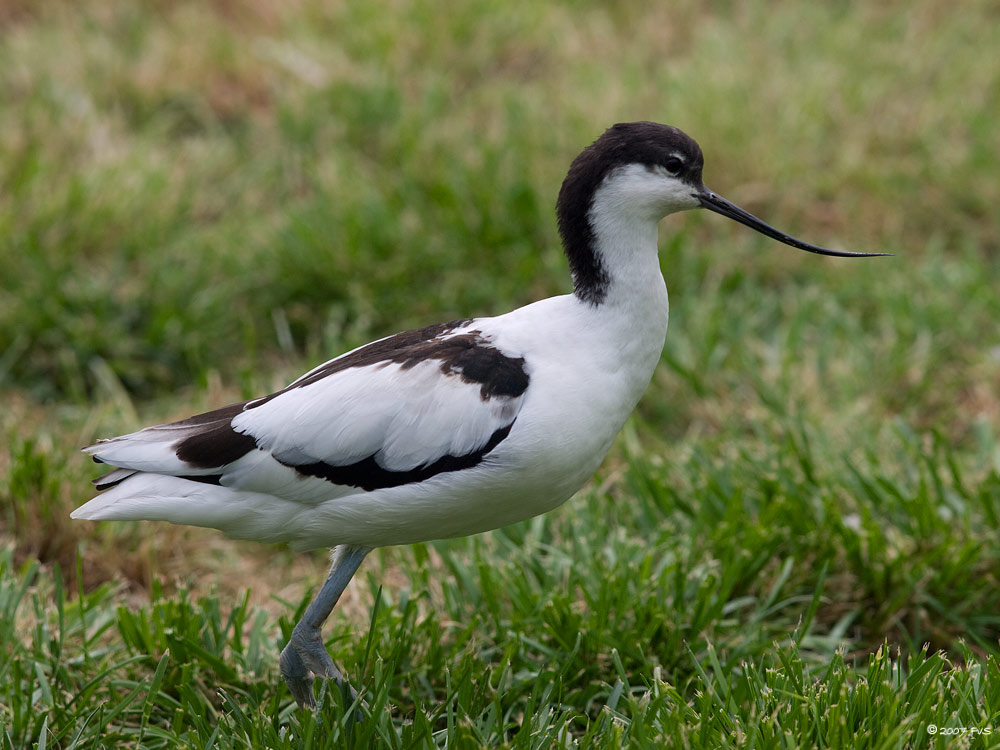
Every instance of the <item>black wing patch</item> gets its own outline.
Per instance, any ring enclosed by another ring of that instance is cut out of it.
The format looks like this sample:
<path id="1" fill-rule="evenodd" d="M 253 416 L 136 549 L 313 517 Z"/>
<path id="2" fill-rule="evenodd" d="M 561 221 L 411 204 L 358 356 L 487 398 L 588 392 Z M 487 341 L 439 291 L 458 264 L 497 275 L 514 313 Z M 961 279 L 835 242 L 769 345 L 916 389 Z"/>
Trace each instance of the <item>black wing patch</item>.
<path id="1" fill-rule="evenodd" d="M 472 319 L 463 319 L 400 333 L 366 345 L 330 361 L 278 392 L 262 399 L 249 402 L 248 408 L 254 408 L 290 390 L 310 385 L 339 372 L 352 368 L 394 363 L 398 364 L 405 370 L 427 360 L 439 360 L 443 374 L 461 376 L 464 382 L 481 384 L 481 398 L 485 401 L 496 396 L 513 397 L 521 395 L 527 388 L 529 380 L 523 358 L 506 356 L 496 348 L 478 331 L 474 330 L 450 336 L 446 335 L 468 324 Z"/>
<path id="2" fill-rule="evenodd" d="M 167 427 L 189 427 L 194 429 L 174 445 L 177 458 L 197 469 L 211 469 L 231 464 L 259 446 L 256 436 L 234 430 L 231 421 L 243 411 L 255 408 L 293 389 L 307 386 L 350 368 L 396 363 L 406 370 L 426 360 L 438 360 L 443 374 L 459 377 L 465 382 L 480 385 L 480 397 L 484 402 L 494 398 L 516 398 L 526 391 L 529 381 L 524 359 L 505 355 L 477 330 L 447 335 L 472 321 L 464 319 L 404 332 L 369 344 L 328 362 L 280 391 L 265 397 L 234 404 L 172 423 Z M 374 455 L 349 465 L 338 466 L 321 461 L 305 464 L 283 463 L 304 476 L 318 477 L 336 484 L 371 490 L 422 481 L 439 473 L 474 467 L 510 433 L 512 422 L 493 433 L 481 448 L 460 456 L 446 455 L 422 466 L 403 471 L 392 471 L 379 466 Z M 185 478 L 218 485 L 221 476 L 215 474 L 208 476 L 192 475 Z M 101 489 L 113 486 L 109 481 Z"/>
<path id="3" fill-rule="evenodd" d="M 195 468 L 204 469 L 216 468 L 234 462 L 257 447 L 256 439 L 250 435 L 238 432 L 232 428 L 232 419 L 244 410 L 246 401 L 218 409 L 174 423 L 170 426 L 191 426 L 199 429 L 193 434 L 179 441 L 174 448 L 178 458 Z"/>
<path id="4" fill-rule="evenodd" d="M 476 465 L 508 435 L 513 425 L 513 422 L 493 432 L 488 442 L 478 450 L 460 456 L 446 455 L 431 463 L 408 470 L 398 471 L 389 470 L 378 464 L 374 455 L 351 464 L 338 466 L 322 462 L 298 465 L 285 464 L 304 476 L 318 477 L 337 485 L 358 487 L 366 491 L 370 491 L 424 481 L 438 474 L 472 468 Z"/>

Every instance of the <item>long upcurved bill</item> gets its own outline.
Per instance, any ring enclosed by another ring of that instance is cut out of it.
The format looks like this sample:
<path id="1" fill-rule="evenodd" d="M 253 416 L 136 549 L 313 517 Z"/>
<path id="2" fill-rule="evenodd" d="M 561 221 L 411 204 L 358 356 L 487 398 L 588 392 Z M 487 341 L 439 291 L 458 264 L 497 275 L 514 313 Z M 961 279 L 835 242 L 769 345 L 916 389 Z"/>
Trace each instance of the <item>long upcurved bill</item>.
<path id="1" fill-rule="evenodd" d="M 871 253 L 840 251 L 828 249 L 805 242 L 791 236 L 771 226 L 755 216 L 708 189 L 704 189 L 698 196 L 701 206 L 745 225 L 767 236 L 793 247 L 810 252 L 828 256 L 847 257 L 871 257 L 892 255 L 888 253 Z"/>

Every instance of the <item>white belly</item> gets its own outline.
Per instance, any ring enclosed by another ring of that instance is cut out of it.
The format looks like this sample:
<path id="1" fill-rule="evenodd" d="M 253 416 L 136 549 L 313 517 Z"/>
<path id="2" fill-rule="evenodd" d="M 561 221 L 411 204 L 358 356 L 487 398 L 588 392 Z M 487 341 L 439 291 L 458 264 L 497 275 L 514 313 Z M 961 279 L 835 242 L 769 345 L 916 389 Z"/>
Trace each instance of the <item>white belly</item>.
<path id="1" fill-rule="evenodd" d="M 666 326 L 665 314 L 649 335 L 625 339 L 619 351 L 603 346 L 608 355 L 602 359 L 593 357 L 594 348 L 567 337 L 554 339 L 564 345 L 553 348 L 551 335 L 546 336 L 546 348 L 531 352 L 531 342 L 505 340 L 501 332 L 498 343 L 524 355 L 530 367 L 530 383 L 523 407 L 509 435 L 475 468 L 439 474 L 422 483 L 340 497 L 309 510 L 308 527 L 315 532 L 298 539 L 305 546 L 329 546 L 337 542 L 381 546 L 467 535 L 497 528 L 549 511 L 566 501 L 594 474 L 648 384 L 662 347 Z M 594 332 L 576 328 L 577 335 L 586 336 Z"/>

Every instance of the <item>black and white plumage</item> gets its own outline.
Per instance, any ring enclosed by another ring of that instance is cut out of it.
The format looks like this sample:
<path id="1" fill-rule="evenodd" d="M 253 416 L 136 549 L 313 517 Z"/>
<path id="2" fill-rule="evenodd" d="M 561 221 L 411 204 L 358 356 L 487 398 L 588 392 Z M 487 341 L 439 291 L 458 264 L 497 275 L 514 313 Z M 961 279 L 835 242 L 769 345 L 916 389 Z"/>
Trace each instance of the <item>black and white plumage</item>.
<path id="1" fill-rule="evenodd" d="M 303 549 L 342 544 L 381 546 L 465 533 L 469 521 L 456 507 L 436 508 L 433 484 L 451 485 L 459 475 L 480 482 L 492 475 L 492 452 L 508 437 L 520 413 L 531 380 L 523 357 L 502 352 L 477 326 L 485 321 L 463 320 L 398 334 L 349 352 L 314 369 L 275 394 L 106 441 L 86 449 L 98 460 L 121 468 L 96 481 L 99 489 L 108 489 L 75 513 L 75 517 L 160 520 L 219 528 L 232 536 L 267 541 L 285 541 Z M 400 507 L 415 515 L 422 504 L 426 505 L 418 523 L 399 524 Z"/>
<path id="2" fill-rule="evenodd" d="M 374 547 L 473 534 L 544 513 L 568 499 L 597 468 L 650 380 L 661 353 L 667 327 L 668 299 L 657 256 L 657 224 L 667 213 L 706 207 L 792 246 L 827 255 L 864 255 L 826 250 L 789 237 L 704 188 L 701 149 L 676 127 L 641 122 L 614 125 L 574 160 L 556 202 L 560 233 L 574 280 L 574 293 L 542 300 L 497 317 L 461 320 L 387 337 L 330 360 L 274 394 L 98 443 L 84 450 L 115 469 L 95 482 L 102 493 L 73 512 L 73 517 L 100 520 L 158 520 L 217 528 L 235 537 L 292 544 L 299 548 L 336 547 L 331 575 L 281 655 L 282 672 L 299 704 L 312 704 L 311 674 L 341 679 L 322 645 L 320 627 L 363 558 Z"/>

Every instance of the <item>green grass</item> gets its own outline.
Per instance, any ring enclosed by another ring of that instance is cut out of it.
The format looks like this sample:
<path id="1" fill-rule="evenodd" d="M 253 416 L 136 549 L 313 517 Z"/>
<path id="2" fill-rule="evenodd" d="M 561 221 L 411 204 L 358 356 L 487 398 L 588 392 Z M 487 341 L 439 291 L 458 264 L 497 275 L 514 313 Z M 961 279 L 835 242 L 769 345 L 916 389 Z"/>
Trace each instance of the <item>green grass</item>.
<path id="1" fill-rule="evenodd" d="M 444 12 L 433 2 L 76 4 L 54 0 L 0 9 L 0 658 L 0 747 L 810 747 L 849 748 L 1000 747 L 1000 265 L 997 17 L 991 3 L 829 4 L 569 3 L 473 1 Z M 325 572 L 324 556 L 226 541 L 216 533 L 150 524 L 95 525 L 68 521 L 95 472 L 76 450 L 89 441 L 265 392 L 331 355 L 380 335 L 459 316 L 495 313 L 570 288 L 551 208 L 569 160 L 613 121 L 643 118 L 678 124 L 703 144 L 707 185 L 784 229 L 820 245 L 895 252 L 895 258 L 840 262 L 794 252 L 711 215 L 671 217 L 661 227 L 661 261 L 671 295 L 671 326 L 662 362 L 638 411 L 595 480 L 567 505 L 542 518 L 469 539 L 381 550 L 368 559 L 325 631 L 335 660 L 364 692 L 370 708 L 361 724 L 339 695 L 326 695 L 318 713 L 298 711 L 278 675 L 276 655 Z"/>

